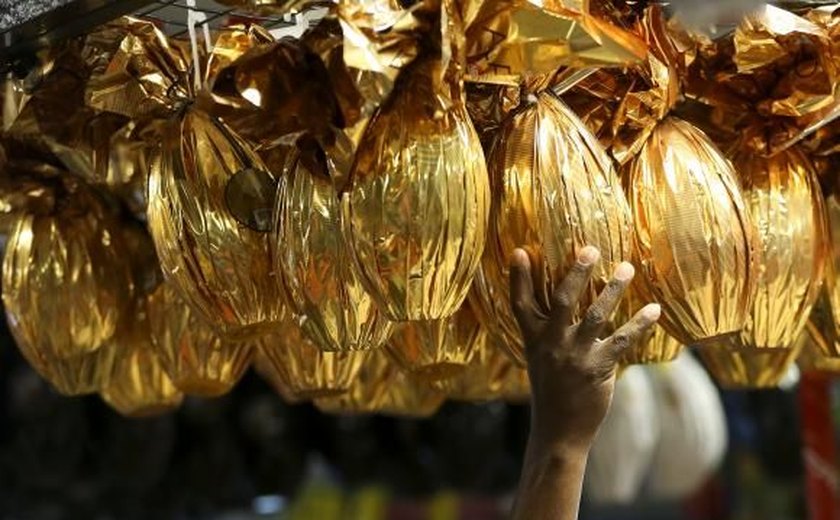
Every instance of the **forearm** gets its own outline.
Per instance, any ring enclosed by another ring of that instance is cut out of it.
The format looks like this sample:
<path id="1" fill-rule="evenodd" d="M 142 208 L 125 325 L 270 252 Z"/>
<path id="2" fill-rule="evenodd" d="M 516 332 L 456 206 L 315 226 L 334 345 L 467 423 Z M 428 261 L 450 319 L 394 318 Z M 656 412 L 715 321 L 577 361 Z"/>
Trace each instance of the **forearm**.
<path id="1" fill-rule="evenodd" d="M 544 519 L 549 520 L 577 520 L 582 485 L 588 453 L 588 448 L 561 442 L 552 443 L 548 445 L 533 434 L 528 442 L 522 473 L 512 516 L 514 520 Z"/>

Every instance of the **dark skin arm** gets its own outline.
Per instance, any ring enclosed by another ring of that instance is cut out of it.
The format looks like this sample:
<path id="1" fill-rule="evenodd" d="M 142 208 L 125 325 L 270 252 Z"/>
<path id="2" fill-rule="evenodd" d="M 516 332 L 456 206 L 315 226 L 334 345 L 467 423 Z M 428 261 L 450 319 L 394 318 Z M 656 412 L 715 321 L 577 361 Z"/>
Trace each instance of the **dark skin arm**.
<path id="1" fill-rule="evenodd" d="M 557 288 L 549 309 L 544 308 L 536 302 L 529 258 L 525 250 L 517 249 L 514 253 L 510 273 L 512 306 L 524 338 L 532 391 L 532 424 L 513 515 L 514 520 L 577 520 L 583 478 L 589 451 L 612 400 L 618 360 L 625 349 L 633 345 L 659 318 L 660 308 L 655 304 L 648 305 L 606 339 L 599 339 L 634 275 L 633 266 L 628 263 L 619 264 L 607 286 L 577 324 L 572 323 L 575 310 L 600 257 L 598 250 L 588 245 L 580 251 L 576 264 Z"/>

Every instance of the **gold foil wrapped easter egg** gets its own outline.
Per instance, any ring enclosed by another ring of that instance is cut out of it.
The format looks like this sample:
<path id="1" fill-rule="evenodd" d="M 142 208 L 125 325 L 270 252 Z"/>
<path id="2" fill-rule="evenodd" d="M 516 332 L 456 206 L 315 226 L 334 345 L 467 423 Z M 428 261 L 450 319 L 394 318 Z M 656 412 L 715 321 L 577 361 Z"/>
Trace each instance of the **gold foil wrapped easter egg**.
<path id="1" fill-rule="evenodd" d="M 279 382 L 273 386 L 286 388 L 280 395 L 288 396 L 293 400 L 308 400 L 340 394 L 350 389 L 371 353 L 367 351 L 323 352 L 307 338 L 294 320 L 289 319 L 276 331 L 260 339 L 260 354 L 264 372 L 270 372 Z"/>
<path id="2" fill-rule="evenodd" d="M 399 369 L 392 363 L 382 349 L 370 353 L 367 360 L 363 363 L 353 383 L 346 392 L 333 396 L 316 399 L 315 404 L 321 411 L 338 414 L 360 414 L 377 412 L 393 381 L 396 373 Z"/>
<path id="3" fill-rule="evenodd" d="M 659 123 L 629 166 L 627 173 L 627 192 L 635 227 L 635 253 L 637 257 L 637 281 L 645 300 L 658 302 L 663 308 L 659 323 L 666 331 L 684 345 L 698 344 L 737 334 L 746 324 L 757 281 L 758 249 L 755 232 L 731 165 L 707 136 L 691 124 L 670 116 Z"/>
<path id="4" fill-rule="evenodd" d="M 807 156 L 794 146 L 767 159 L 748 149 L 734 156 L 733 163 L 741 179 L 742 192 L 756 228 L 761 248 L 757 272 L 757 288 L 747 324 L 741 334 L 741 344 L 748 348 L 765 349 L 790 348 L 804 327 L 822 285 L 824 264 L 827 255 L 826 220 L 822 196 L 813 166 Z"/>
<path id="5" fill-rule="evenodd" d="M 707 369 L 718 384 L 723 387 L 731 389 L 748 388 L 771 388 L 777 386 L 799 355 L 801 345 L 794 344 L 793 348 L 749 352 L 737 351 L 733 345 L 723 343 L 706 346 L 698 351 Z"/>
<path id="6" fill-rule="evenodd" d="M 464 305 L 454 316 L 442 320 L 407 322 L 398 324 L 392 337 L 385 347 L 390 356 L 398 366 L 418 379 L 431 381 L 453 377 L 464 371 L 487 338 L 487 332 L 476 319 L 469 305 Z"/>
<path id="7" fill-rule="evenodd" d="M 492 194 L 491 223 L 483 268 L 488 282 L 499 296 L 508 299 L 508 268 L 513 250 L 518 247 L 526 248 L 531 258 L 538 301 L 547 308 L 554 288 L 575 261 L 577 251 L 586 245 L 593 245 L 600 250 L 602 259 L 596 269 L 591 293 L 609 280 L 616 263 L 631 258 L 630 217 L 626 199 L 609 157 L 599 143 L 572 111 L 550 92 L 545 92 L 504 122 L 489 158 Z M 492 308 L 497 326 L 509 340 L 502 343 L 514 349 L 511 354 L 521 365 L 525 364 L 521 338 L 510 305 L 506 301 L 483 306 Z"/>
<path id="8" fill-rule="evenodd" d="M 530 392 L 530 387 L 526 370 L 516 366 L 503 351 L 488 339 L 480 345 L 472 361 L 463 372 L 454 377 L 433 382 L 433 386 L 446 394 L 449 399 L 460 401 L 480 402 L 501 399 L 513 401 L 526 401 Z"/>
<path id="9" fill-rule="evenodd" d="M 191 306 L 224 334 L 241 338 L 253 337 L 271 329 L 282 316 L 282 302 L 270 259 L 268 239 L 275 189 L 275 182 L 254 152 L 221 122 L 197 110 L 187 110 L 182 117 L 169 120 L 161 138 L 162 148 L 153 161 L 149 182 L 148 221 L 164 274 Z"/>
<path id="10" fill-rule="evenodd" d="M 103 400 L 120 414 L 133 417 L 144 417 L 162 414 L 177 408 L 183 400 L 183 394 L 173 383 L 166 372 L 151 341 L 149 325 L 144 300 L 137 303 L 140 308 L 125 326 L 124 331 L 117 334 L 113 341 L 115 349 L 115 359 L 112 375 L 109 382 L 100 391 Z"/>
<path id="11" fill-rule="evenodd" d="M 412 377 L 403 371 L 397 370 L 393 376 L 387 391 L 381 402 L 377 412 L 384 415 L 406 418 L 427 418 L 436 413 L 446 399 L 445 394 Z"/>
<path id="12" fill-rule="evenodd" d="M 3 300 L 9 325 L 20 349 L 28 359 L 48 358 L 79 359 L 100 349 L 111 340 L 130 303 L 132 287 L 126 254 L 116 222 L 90 194 L 79 191 L 66 196 L 50 215 L 24 215 L 19 217 L 6 244 L 3 268 Z"/>
<path id="13" fill-rule="evenodd" d="M 183 300 L 169 282 L 163 282 L 148 298 L 149 325 L 151 332 L 151 341 L 163 367 L 177 388 L 188 394 L 210 397 L 220 396 L 230 391 L 241 378 L 250 364 L 254 350 L 251 342 L 226 340 Z"/>
<path id="14" fill-rule="evenodd" d="M 115 361 L 116 348 L 109 344 L 103 346 L 92 352 L 62 358 L 46 355 L 36 350 L 20 348 L 23 356 L 36 372 L 47 381 L 58 393 L 68 396 L 75 396 L 91 394 L 95 393 L 108 384 L 111 378 Z M 17 343 L 21 344 L 20 340 L 15 336 Z"/>
<path id="15" fill-rule="evenodd" d="M 392 325 L 379 310 L 373 299 L 364 288 L 354 269 L 341 228 L 341 209 L 338 195 L 329 178 L 310 172 L 295 153 L 289 157 L 279 182 L 275 212 L 275 226 L 271 244 L 276 267 L 285 289 L 290 310 L 297 316 L 304 333 L 322 350 L 329 351 L 363 350 L 380 347 L 392 333 Z"/>
<path id="16" fill-rule="evenodd" d="M 433 89 L 434 62 L 423 61 L 403 71 L 392 95 L 370 122 L 359 145 L 351 176 L 351 184 L 344 198 L 346 234 L 363 282 L 386 315 L 394 321 L 443 319 L 453 314 L 465 299 L 484 247 L 489 207 L 489 190 L 486 165 L 478 137 L 469 119 L 462 96 L 453 96 L 453 105 L 447 106 Z"/>

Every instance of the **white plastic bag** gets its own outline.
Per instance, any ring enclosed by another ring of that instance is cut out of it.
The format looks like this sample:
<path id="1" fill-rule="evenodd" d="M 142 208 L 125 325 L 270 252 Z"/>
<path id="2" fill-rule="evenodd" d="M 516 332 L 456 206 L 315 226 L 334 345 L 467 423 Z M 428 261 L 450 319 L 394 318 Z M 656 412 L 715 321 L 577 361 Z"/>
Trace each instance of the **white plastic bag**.
<path id="1" fill-rule="evenodd" d="M 661 435 L 651 468 L 648 487 L 651 498 L 658 500 L 675 500 L 682 499 L 698 489 L 719 467 L 726 452 L 728 440 L 725 416 L 718 391 L 706 372 L 696 359 L 685 351 L 673 363 L 652 367 L 651 372 L 661 426 Z"/>
<path id="2" fill-rule="evenodd" d="M 644 367 L 631 365 L 617 381 L 612 405 L 590 452 L 584 488 L 586 497 L 594 503 L 601 505 L 611 505 L 632 503 L 638 495 L 652 460 L 659 435 L 659 423 L 656 413 L 656 404 L 651 383 Z"/>

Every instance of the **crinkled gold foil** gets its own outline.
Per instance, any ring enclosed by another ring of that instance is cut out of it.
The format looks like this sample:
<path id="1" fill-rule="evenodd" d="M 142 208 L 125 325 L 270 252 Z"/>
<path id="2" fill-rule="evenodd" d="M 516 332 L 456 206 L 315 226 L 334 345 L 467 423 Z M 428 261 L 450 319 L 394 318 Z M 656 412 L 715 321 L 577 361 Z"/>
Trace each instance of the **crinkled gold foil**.
<path id="1" fill-rule="evenodd" d="M 514 353 L 521 352 L 524 348 L 523 341 L 518 325 L 515 321 L 498 319 L 498 316 L 510 315 L 510 293 L 499 292 L 488 282 L 485 269 L 481 268 L 475 274 L 468 300 L 478 320 L 486 330 L 490 341 L 501 348 L 512 360 L 517 361 Z M 522 367 L 522 360 L 516 363 Z M 485 258 L 488 254 L 487 249 L 485 249 Z"/>
<path id="2" fill-rule="evenodd" d="M 147 301 L 152 344 L 164 369 L 176 387 L 187 394 L 211 397 L 220 396 L 230 391 L 241 378 L 249 366 L 254 352 L 253 343 L 225 340 L 184 301 L 170 283 L 166 282 L 159 285 Z"/>
<path id="3" fill-rule="evenodd" d="M 587 301 L 592 301 L 595 289 L 609 281 L 616 263 L 631 258 L 631 225 L 628 205 L 610 158 L 580 120 L 553 94 L 545 92 L 506 121 L 489 156 L 492 200 L 490 226 L 485 257 L 482 268 L 493 291 L 489 298 L 504 298 L 505 302 L 487 302 L 479 305 L 495 314 L 485 321 L 494 321 L 507 340 L 503 344 L 514 349 L 511 354 L 521 366 L 525 364 L 521 336 L 508 301 L 508 268 L 514 248 L 524 247 L 532 260 L 538 302 L 547 309 L 555 286 L 575 262 L 577 251 L 586 245 L 598 247 L 602 256 Z"/>
<path id="4" fill-rule="evenodd" d="M 132 417 L 146 417 L 162 414 L 177 408 L 183 400 L 183 394 L 173 383 L 164 369 L 156 351 L 151 343 L 150 330 L 144 300 L 138 300 L 135 313 L 113 340 L 115 359 L 111 379 L 99 390 L 103 400 L 120 414 Z"/>
<path id="5" fill-rule="evenodd" d="M 362 365 L 352 385 L 343 393 L 337 395 L 315 399 L 315 405 L 320 410 L 327 413 L 344 414 L 355 414 L 376 413 L 392 387 L 396 374 L 399 370 L 388 358 L 383 351 L 375 351 L 370 354 L 368 358 Z"/>
<path id="6" fill-rule="evenodd" d="M 315 399 L 315 406 L 326 413 L 345 414 L 384 413 L 388 415 L 423 417 L 433 414 L 444 400 L 444 396 L 433 388 L 408 376 L 394 366 L 382 350 L 371 353 L 369 358 L 362 367 L 356 380 L 347 392 L 334 396 Z"/>
<path id="7" fill-rule="evenodd" d="M 827 259 L 826 264 L 825 286 L 832 315 L 835 330 L 840 338 L 840 282 L 837 277 L 840 272 L 840 200 L 837 195 L 831 194 L 825 200 L 825 205 L 829 229 L 829 235 L 831 243 L 830 250 L 830 254 Z"/>
<path id="8" fill-rule="evenodd" d="M 436 413 L 446 399 L 446 395 L 416 379 L 404 372 L 399 370 L 395 373 L 386 393 L 379 406 L 377 413 L 384 415 L 408 418 L 427 418 Z"/>
<path id="9" fill-rule="evenodd" d="M 629 64 L 643 59 L 647 50 L 643 41 L 627 31 L 591 15 L 581 2 L 560 0 L 542 3 L 513 0 L 509 1 L 463 2 L 462 13 L 466 28 L 466 51 L 471 75 L 499 76 L 544 74 L 553 72 L 564 65 L 573 67 Z"/>
<path id="10" fill-rule="evenodd" d="M 293 394 L 292 390 L 286 383 L 284 378 L 285 374 L 277 371 L 272 364 L 262 353 L 262 349 L 256 347 L 253 362 L 253 367 L 255 371 L 265 382 L 269 384 L 285 403 L 292 404 L 302 403 L 302 399 Z"/>
<path id="11" fill-rule="evenodd" d="M 766 159 L 751 149 L 743 149 L 733 157 L 734 166 L 740 176 L 743 196 L 755 225 L 760 246 L 756 295 L 751 307 L 749 318 L 741 334 L 741 344 L 747 348 L 767 349 L 790 348 L 804 327 L 822 285 L 824 264 L 827 256 L 826 219 L 821 192 L 812 163 L 804 153 L 795 146 Z"/>
<path id="12" fill-rule="evenodd" d="M 693 59 L 694 47 L 683 42 L 684 34 L 679 26 L 668 22 L 661 6 L 653 5 L 644 9 L 640 17 L 633 19 L 631 32 L 647 43 L 649 50 L 642 62 L 626 70 L 605 70 L 597 71 L 580 82 L 563 97 L 586 122 L 603 143 L 616 161 L 623 165 L 633 158 L 648 139 L 657 122 L 666 117 L 679 101 L 685 67 Z"/>
<path id="13" fill-rule="evenodd" d="M 795 362 L 799 354 L 801 345 L 794 344 L 793 348 L 769 350 L 757 352 L 740 352 L 733 350 L 736 346 L 724 344 L 715 344 L 706 347 L 698 351 L 707 369 L 718 384 L 723 387 L 730 389 L 753 388 L 771 388 L 777 386 L 789 369 Z"/>
<path id="14" fill-rule="evenodd" d="M 191 49 L 181 42 L 170 40 L 152 24 L 130 19 L 125 23 L 127 34 L 103 73 L 94 76 L 88 86 L 88 102 L 98 109 L 148 120 L 159 119 L 153 127 L 160 148 L 154 153 L 149 180 L 148 221 L 164 274 L 190 304 L 223 333 L 239 337 L 259 335 L 272 327 L 281 317 L 282 304 L 268 253 L 268 232 L 274 191 L 274 179 L 248 145 L 223 123 L 205 113 L 200 103 L 193 103 L 199 86 L 210 79 L 201 75 L 204 66 L 210 75 L 232 60 L 231 54 L 241 51 L 240 46 L 216 48 L 211 54 L 209 66 L 201 46 Z"/>
<path id="15" fill-rule="evenodd" d="M 807 370 L 832 373 L 840 373 L 840 357 L 826 355 L 826 351 L 837 351 L 838 345 L 831 329 L 822 329 L 812 321 L 808 321 L 797 340 L 800 345 L 800 353 L 797 363 L 802 370 Z"/>
<path id="16" fill-rule="evenodd" d="M 30 359 L 39 357 L 69 359 L 94 353 L 110 341 L 129 307 L 132 287 L 124 246 L 118 225 L 92 195 L 78 190 L 60 202 L 54 212 L 48 215 L 21 215 L 6 243 L 3 270 L 3 300 L 9 325 L 21 350 Z"/>
<path id="17" fill-rule="evenodd" d="M 111 345 L 105 345 L 92 352 L 62 358 L 48 355 L 40 351 L 21 347 L 22 342 L 13 329 L 13 334 L 23 356 L 33 369 L 43 378 L 59 393 L 66 396 L 75 396 L 93 394 L 97 392 L 110 381 L 114 365 L 116 349 Z"/>
<path id="18" fill-rule="evenodd" d="M 312 52 L 307 49 L 301 41 L 286 38 L 275 42 L 256 44 L 251 39 L 249 48 L 236 48 L 240 55 L 225 65 L 216 60 L 218 70 L 211 85 L 213 105 L 207 107 L 256 148 L 267 149 L 280 143 L 292 144 L 299 135 L 306 133 L 325 141 L 335 125 L 340 123 L 339 109 L 326 68 Z"/>
<path id="19" fill-rule="evenodd" d="M 453 377 L 466 369 L 475 355 L 486 341 L 486 332 L 477 320 L 469 305 L 465 305 L 453 316 L 444 320 L 408 322 L 398 324 L 391 339 L 385 347 L 393 360 L 406 372 L 419 379 L 431 381 Z"/>
<path id="20" fill-rule="evenodd" d="M 294 320 L 290 318 L 276 331 L 260 339 L 261 360 L 263 371 L 272 374 L 271 379 L 276 381 L 275 387 L 280 386 L 287 389 L 280 394 L 290 397 L 294 400 L 308 400 L 340 394 L 350 390 L 361 369 L 370 357 L 370 351 L 323 352 L 314 344 L 308 340 Z"/>
<path id="21" fill-rule="evenodd" d="M 710 342 L 717 338 L 738 333 L 747 321 L 757 282 L 759 249 L 754 225 L 750 217 L 731 165 L 713 143 L 696 127 L 672 116 L 659 123 L 627 170 L 627 194 L 635 226 L 635 253 L 637 260 L 637 278 L 643 299 L 657 302 L 663 307 L 659 324 L 684 346 Z"/>
<path id="22" fill-rule="evenodd" d="M 840 115 L 840 47 L 835 44 L 838 27 L 836 16 L 831 15 L 835 7 L 808 9 L 805 14 L 766 4 L 745 17 L 731 34 L 706 45 L 687 75 L 687 94 L 713 107 L 716 123 L 737 133 L 758 118 L 773 121 L 767 127 L 769 150 L 777 152 L 797 143 L 822 128 Z"/>
<path id="23" fill-rule="evenodd" d="M 364 350 L 379 347 L 391 336 L 392 325 L 379 310 L 372 297 L 367 293 L 354 269 L 341 227 L 341 207 L 338 193 L 329 178 L 311 173 L 299 159 L 299 155 L 292 153 L 289 158 L 279 182 L 274 216 L 275 222 L 271 245 L 276 269 L 283 283 L 290 308 L 297 316 L 304 333 L 321 349 L 327 351 Z"/>
<path id="24" fill-rule="evenodd" d="M 443 319 L 453 314 L 464 300 L 484 247 L 489 207 L 489 191 L 486 166 L 478 137 L 458 96 L 453 97 L 454 105 L 448 107 L 435 93 L 433 76 L 436 62 L 424 62 L 405 71 L 405 78 L 368 126 L 357 153 L 350 187 L 344 198 L 346 234 L 363 282 L 382 310 L 394 321 Z"/>
<path id="25" fill-rule="evenodd" d="M 451 378 L 443 379 L 433 382 L 433 386 L 446 394 L 449 399 L 460 401 L 480 402 L 501 399 L 513 401 L 526 401 L 530 392 L 530 386 L 527 371 L 515 365 L 501 349 L 489 339 L 480 344 L 472 360 L 463 372 Z"/>
<path id="26" fill-rule="evenodd" d="M 355 415 L 372 413 L 402 417 L 422 418 L 432 416 L 445 401 L 445 394 L 403 372 L 390 361 L 382 350 L 371 352 L 368 359 L 363 365 L 355 381 L 345 393 L 314 399 L 315 407 L 324 412 L 334 414 Z"/>
<path id="27" fill-rule="evenodd" d="M 236 193 L 233 181 L 237 176 L 268 176 L 260 159 L 236 136 L 221 123 L 198 111 L 188 111 L 183 117 L 172 122 L 163 136 L 161 153 L 153 163 L 149 183 L 148 221 L 164 273 L 189 303 L 224 334 L 238 337 L 257 336 L 275 326 L 281 316 L 282 304 L 268 251 L 268 235 L 260 230 L 270 228 L 270 201 L 259 201 L 263 207 L 256 208 L 247 221 L 240 222 L 230 213 L 230 197 L 246 197 L 247 193 Z M 274 190 L 272 182 L 266 189 Z"/>

